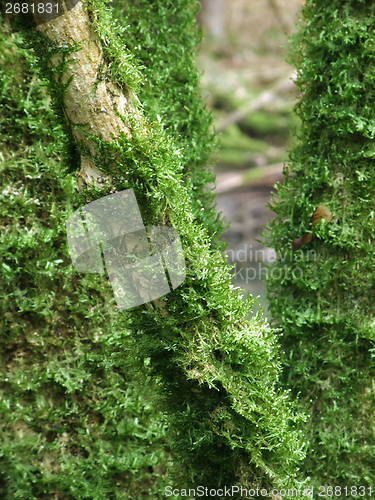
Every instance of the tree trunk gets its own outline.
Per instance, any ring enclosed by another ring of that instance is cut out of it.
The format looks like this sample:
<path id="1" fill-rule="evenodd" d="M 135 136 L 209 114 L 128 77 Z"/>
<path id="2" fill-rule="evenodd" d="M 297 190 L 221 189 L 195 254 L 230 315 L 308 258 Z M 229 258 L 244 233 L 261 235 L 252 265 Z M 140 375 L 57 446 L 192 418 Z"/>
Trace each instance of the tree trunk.
<path id="1" fill-rule="evenodd" d="M 301 404 L 311 406 L 308 428 L 311 450 L 303 467 L 304 472 L 312 477 L 314 486 L 331 485 L 337 493 L 370 497 L 375 488 L 375 452 L 373 432 L 375 362 L 372 354 L 375 335 L 374 246 L 375 239 L 374 216 L 375 211 L 373 162 L 374 152 L 374 112 L 373 31 L 371 27 L 374 20 L 373 4 L 352 1 L 334 2 L 321 1 L 307 1 L 302 11 L 304 24 L 294 38 L 291 60 L 298 70 L 297 85 L 304 95 L 295 108 L 302 121 L 302 129 L 290 154 L 290 164 L 285 167 L 285 183 L 278 186 L 278 196 L 273 207 L 278 217 L 270 224 L 271 245 L 277 250 L 278 259 L 270 268 L 270 278 L 267 283 L 270 309 L 275 325 L 283 330 L 282 344 L 285 351 L 283 379 L 284 387 L 292 387 L 295 394 L 301 393 Z M 309 227 L 311 217 L 319 205 L 325 205 L 332 213 L 326 222 L 321 218 Z M 291 243 L 304 235 L 310 235 L 301 247 Z"/>

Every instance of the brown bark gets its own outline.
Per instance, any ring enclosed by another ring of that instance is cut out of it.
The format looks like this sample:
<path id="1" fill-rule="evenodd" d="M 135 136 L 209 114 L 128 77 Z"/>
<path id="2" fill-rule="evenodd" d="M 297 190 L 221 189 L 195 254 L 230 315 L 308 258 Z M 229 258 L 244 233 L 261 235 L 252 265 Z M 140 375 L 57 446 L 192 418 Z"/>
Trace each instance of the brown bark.
<path id="1" fill-rule="evenodd" d="M 59 46 L 80 43 L 80 51 L 67 55 L 65 60 L 70 62 L 62 77 L 62 83 L 66 84 L 71 77 L 73 78 L 64 95 L 65 114 L 71 125 L 73 136 L 77 142 L 83 142 L 90 151 L 90 155 L 81 155 L 81 168 L 79 172 L 77 182 L 78 188 L 81 192 L 85 183 L 89 185 L 93 182 L 96 187 L 100 188 L 105 181 L 110 182 L 110 176 L 103 174 L 95 165 L 92 158 L 97 152 L 95 143 L 87 138 L 86 133 L 92 134 L 106 141 L 110 141 L 119 136 L 120 131 L 124 131 L 130 137 L 130 130 L 115 111 L 124 116 L 131 108 L 131 104 L 119 86 L 104 75 L 108 72 L 108 67 L 105 63 L 100 42 L 82 2 L 79 2 L 72 10 L 48 23 L 42 24 L 36 27 Z M 54 66 L 58 66 L 62 59 L 62 54 L 57 54 L 51 58 L 51 62 Z M 76 128 L 79 123 L 81 128 Z"/>

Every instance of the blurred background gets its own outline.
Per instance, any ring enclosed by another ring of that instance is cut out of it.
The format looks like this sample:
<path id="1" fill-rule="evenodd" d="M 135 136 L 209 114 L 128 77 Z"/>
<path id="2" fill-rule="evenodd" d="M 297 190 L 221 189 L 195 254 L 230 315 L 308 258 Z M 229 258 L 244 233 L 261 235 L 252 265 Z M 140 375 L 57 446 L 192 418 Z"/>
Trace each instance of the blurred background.
<path id="1" fill-rule="evenodd" d="M 297 89 L 294 84 L 295 71 L 285 60 L 287 54 L 289 36 L 297 30 L 298 17 L 302 4 L 302 0 L 201 0 L 202 7 L 197 18 L 204 31 L 204 40 L 201 44 L 197 61 L 199 69 L 203 72 L 201 83 L 202 94 L 213 115 L 215 129 L 219 134 L 220 148 L 212 162 L 217 179 L 217 211 L 222 212 L 231 226 L 222 237 L 229 243 L 226 252 L 230 261 L 235 265 L 233 283 L 256 296 L 260 295 L 259 302 L 267 312 L 265 264 L 273 258 L 274 249 L 263 247 L 256 239 L 260 239 L 260 231 L 275 214 L 267 205 L 271 200 L 271 192 L 275 191 L 274 184 L 283 180 L 283 165 L 288 159 L 287 152 L 293 139 L 292 134 L 300 127 L 299 120 L 293 110 L 298 98 Z"/>

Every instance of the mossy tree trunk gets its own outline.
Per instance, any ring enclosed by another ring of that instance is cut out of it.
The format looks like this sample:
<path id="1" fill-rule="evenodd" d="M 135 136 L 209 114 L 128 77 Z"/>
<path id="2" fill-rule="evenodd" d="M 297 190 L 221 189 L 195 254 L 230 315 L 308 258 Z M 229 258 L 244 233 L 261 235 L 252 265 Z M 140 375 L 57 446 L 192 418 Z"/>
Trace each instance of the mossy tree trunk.
<path id="1" fill-rule="evenodd" d="M 336 495 L 340 491 L 355 498 L 373 496 L 375 485 L 375 454 L 373 418 L 375 407 L 375 365 L 373 355 L 375 335 L 375 215 L 374 139 L 375 135 L 374 36 L 375 7 L 370 1 L 306 1 L 300 31 L 294 37 L 290 60 L 298 70 L 297 84 L 303 96 L 295 108 L 302 121 L 302 129 L 290 154 L 290 162 L 285 169 L 285 183 L 279 185 L 273 208 L 277 216 L 270 226 L 271 245 L 277 250 L 278 259 L 269 269 L 268 292 L 274 325 L 283 329 L 284 369 L 282 379 L 285 387 L 292 387 L 295 394 L 301 392 L 300 403 L 310 406 L 311 417 L 308 424 L 310 451 L 303 467 L 304 472 L 312 477 L 314 487 L 332 485 Z M 334 216 L 328 224 L 323 221 L 313 225 L 311 242 L 293 252 L 291 242 L 308 231 L 311 215 L 320 204 L 327 206 Z"/>
<path id="2" fill-rule="evenodd" d="M 195 2 L 188 0 L 127 3 L 122 14 L 123 29 L 115 23 L 101 0 L 81 2 L 67 14 L 23 34 L 27 48 L 35 54 L 40 77 L 45 78 L 52 101 L 54 116 L 48 115 L 56 130 L 51 137 L 64 143 L 65 167 L 43 167 L 44 183 L 22 177 L 21 202 L 8 224 L 11 229 L 3 248 L 4 267 L 2 304 L 4 316 L 4 384 L 2 419 L 6 426 L 6 447 L 1 456 L 3 498 L 52 498 L 56 493 L 66 498 L 138 498 L 139 481 L 130 492 L 128 475 L 145 465 L 144 452 L 132 443 L 140 434 L 134 401 L 137 379 L 157 389 L 159 397 L 153 412 L 167 416 L 168 429 L 164 436 L 173 453 L 173 484 L 183 486 L 266 488 L 271 499 L 271 489 L 296 486 L 296 465 L 305 453 L 299 426 L 304 417 L 296 412 L 286 393 L 275 388 L 280 371 L 276 336 L 260 313 L 256 318 L 246 319 L 254 299 L 243 300 L 239 290 L 232 287 L 230 271 L 217 239 L 223 227 L 212 206 L 212 195 L 203 187 L 212 178 L 205 169 L 211 146 L 210 120 L 199 96 L 192 52 L 197 36 L 194 20 Z M 65 219 L 80 205 L 133 187 L 145 225 L 170 225 L 179 231 L 188 272 L 184 283 L 165 297 L 127 311 L 116 312 L 107 283 L 96 276 L 81 275 L 72 269 L 66 246 Z M 44 203 L 42 212 L 31 216 L 33 239 L 17 223 L 29 202 L 23 199 L 31 193 Z M 157 450 L 157 415 L 148 415 L 149 429 L 142 428 L 142 438 L 149 441 L 153 460 L 165 456 Z M 78 178 L 78 194 L 70 193 L 74 171 Z M 151 493 L 164 499 L 165 491 L 157 492 L 157 482 Z M 13 305 L 5 298 L 18 297 Z M 165 477 L 159 485 L 172 484 Z M 127 414 L 127 405 L 132 405 L 132 415 Z M 137 91 L 145 106 L 139 106 Z M 11 180 L 11 190 L 18 184 Z"/>

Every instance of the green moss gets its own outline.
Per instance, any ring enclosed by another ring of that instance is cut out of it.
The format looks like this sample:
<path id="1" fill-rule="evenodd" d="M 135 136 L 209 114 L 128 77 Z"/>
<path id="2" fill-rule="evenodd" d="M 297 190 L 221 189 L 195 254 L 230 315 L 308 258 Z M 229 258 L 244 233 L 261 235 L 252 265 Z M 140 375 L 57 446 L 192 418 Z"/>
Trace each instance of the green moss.
<path id="1" fill-rule="evenodd" d="M 244 150 L 251 152 L 255 152 L 266 153 L 268 146 L 264 141 L 253 139 L 244 134 L 239 128 L 236 124 L 231 124 L 220 137 L 220 141 L 222 148 L 229 148 Z"/>
<path id="2" fill-rule="evenodd" d="M 272 113 L 268 111 L 256 111 L 248 114 L 244 119 L 240 121 L 240 126 L 243 131 L 254 137 L 263 138 L 271 142 L 275 141 L 284 143 L 289 138 L 290 132 L 298 129 L 300 125 L 300 121 L 291 108 L 290 111 L 284 113 L 276 112 Z"/>
<path id="3" fill-rule="evenodd" d="M 118 327 L 119 317 L 112 318 L 107 303 L 113 304 L 112 293 L 107 284 L 93 275 L 79 275 L 72 268 L 66 240 L 65 220 L 79 205 L 76 194 L 74 175 L 61 162 L 61 149 L 65 147 L 66 137 L 49 105 L 50 99 L 32 67 L 36 63 L 28 51 L 19 48 L 20 36 L 12 36 L 2 27 L 0 38 L 2 66 L 8 69 L 0 74 L 2 156 L 1 171 L 1 217 L 2 228 L 0 242 L 1 281 L 0 302 L 1 364 L 1 387 L 0 418 L 2 431 L 0 493 L 2 499 L 31 499 L 52 498 L 57 494 L 62 498 L 115 498 L 137 499 L 144 495 L 156 497 L 165 480 L 168 449 L 165 434 L 165 418 L 152 400 L 155 384 L 145 370 L 139 373 L 129 370 L 124 355 L 129 334 L 124 326 Z"/>
<path id="4" fill-rule="evenodd" d="M 236 167 L 240 168 L 248 166 L 256 166 L 260 156 L 265 159 L 273 162 L 281 160 L 284 158 L 283 152 L 275 154 L 274 150 L 270 148 L 269 144 L 262 140 L 252 138 L 242 132 L 238 125 L 232 124 L 226 128 L 224 132 L 219 135 L 220 147 L 218 157 L 218 168 L 224 164 L 232 168 Z"/>
<path id="5" fill-rule="evenodd" d="M 188 276 L 183 284 L 160 301 L 117 313 L 107 279 L 73 271 L 67 250 L 64 221 L 77 207 L 107 194 L 106 190 L 91 189 L 81 194 L 73 193 L 73 170 L 77 170 L 77 149 L 63 115 L 63 85 L 53 74 L 64 75 L 64 62 L 54 73 L 49 66 L 50 54 L 78 51 L 78 47 L 55 47 L 36 31 L 25 31 L 25 45 L 37 55 L 36 67 L 46 80 L 54 111 L 41 118 L 38 106 L 34 108 L 42 121 L 62 124 L 45 138 L 57 145 L 66 158 L 66 168 L 46 156 L 42 182 L 33 177 L 3 235 L 2 300 L 4 322 L 3 369 L 7 371 L 3 387 L 2 412 L 7 446 L 2 450 L 3 498 L 38 498 L 57 494 L 74 499 L 164 497 L 163 487 L 167 484 L 203 484 L 210 488 L 236 484 L 265 486 L 295 484 L 296 464 L 305 454 L 301 426 L 305 416 L 295 412 L 295 403 L 275 387 L 280 371 L 277 338 L 260 313 L 253 319 L 246 319 L 255 299 L 242 300 L 240 290 L 232 287 L 229 267 L 216 239 L 224 227 L 212 206 L 212 194 L 204 186 L 212 177 L 206 165 L 213 143 L 209 116 L 198 95 L 198 74 L 193 68 L 193 42 L 198 39 L 194 21 L 195 3 L 188 1 L 127 4 L 121 20 L 125 29 L 111 28 L 103 3 L 97 0 L 85 4 L 110 58 L 120 58 L 114 77 L 129 96 L 141 68 L 169 66 L 169 86 L 156 75 L 147 84 L 144 110 L 138 107 L 143 124 L 130 115 L 132 139 L 122 135 L 108 144 L 97 137 L 98 153 L 94 160 L 101 170 L 112 174 L 117 191 L 133 187 L 145 225 L 169 224 L 178 230 L 184 250 Z M 118 40 L 122 36 L 138 44 L 145 39 L 144 52 L 139 49 L 139 59 L 126 57 Z M 18 227 L 19 219 L 35 206 L 36 189 L 44 211 L 31 213 L 25 230 Z M 176 54 L 186 55 L 191 71 L 175 72 Z M 174 458 L 167 468 L 173 476 L 164 476 L 169 446 Z M 42 160 L 33 158 L 30 168 L 36 169 Z M 150 133 L 143 134 L 145 122 Z"/>
<path id="6" fill-rule="evenodd" d="M 374 450 L 371 417 L 374 411 L 374 387 L 375 365 L 371 354 L 375 337 L 374 215 L 375 211 L 374 196 L 375 183 L 373 174 L 374 130 L 374 46 L 371 26 L 374 20 L 373 5 L 359 1 L 331 2 L 308 2 L 303 9 L 303 24 L 294 39 L 290 57 L 298 72 L 297 84 L 303 95 L 296 107 L 302 126 L 290 155 L 290 163 L 285 169 L 285 183 L 280 185 L 272 207 L 277 216 L 270 226 L 268 245 L 273 246 L 280 255 L 270 270 L 271 274 L 267 283 L 271 313 L 276 323 L 283 331 L 282 343 L 285 350 L 283 384 L 301 394 L 301 402 L 307 403 L 312 399 L 308 429 L 312 449 L 302 470 L 312 476 L 314 486 L 329 484 L 333 486 L 354 485 L 374 488 Z M 308 228 L 310 219 L 316 207 L 323 202 L 333 212 L 333 220 L 328 224 L 321 223 L 313 227 L 313 240 L 296 253 L 290 250 L 292 240 L 301 236 Z M 293 276 L 292 271 L 295 267 L 301 269 Z"/>

